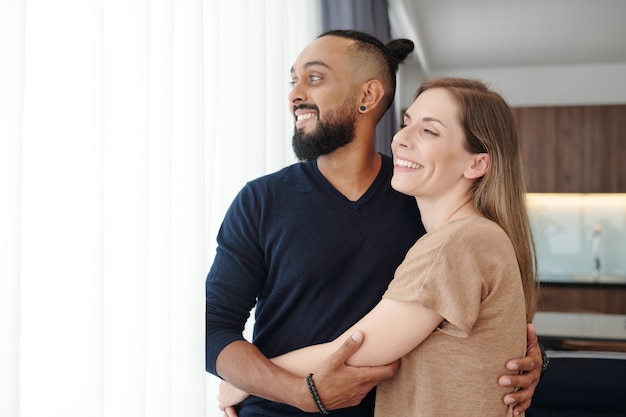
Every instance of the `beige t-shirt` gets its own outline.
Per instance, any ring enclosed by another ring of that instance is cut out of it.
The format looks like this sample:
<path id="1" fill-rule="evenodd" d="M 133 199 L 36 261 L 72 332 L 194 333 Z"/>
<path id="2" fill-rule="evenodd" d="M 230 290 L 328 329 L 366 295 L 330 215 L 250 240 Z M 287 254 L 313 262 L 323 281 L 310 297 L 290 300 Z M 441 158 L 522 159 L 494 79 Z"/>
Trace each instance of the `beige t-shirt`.
<path id="1" fill-rule="evenodd" d="M 467 217 L 453 222 L 423 236 L 408 252 L 383 297 L 403 301 L 416 301 L 442 315 L 447 323 L 435 331 L 420 345 L 401 359 L 400 369 L 394 377 L 378 385 L 375 416 L 380 417 L 415 416 L 424 417 L 479 416 L 483 417 L 512 416 L 512 410 L 501 401 L 510 388 L 501 388 L 497 382 L 499 376 L 510 372 L 505 369 L 506 360 L 525 356 L 526 345 L 526 328 L 525 303 L 518 264 L 511 242 L 503 230 L 495 222 L 476 217 Z"/>

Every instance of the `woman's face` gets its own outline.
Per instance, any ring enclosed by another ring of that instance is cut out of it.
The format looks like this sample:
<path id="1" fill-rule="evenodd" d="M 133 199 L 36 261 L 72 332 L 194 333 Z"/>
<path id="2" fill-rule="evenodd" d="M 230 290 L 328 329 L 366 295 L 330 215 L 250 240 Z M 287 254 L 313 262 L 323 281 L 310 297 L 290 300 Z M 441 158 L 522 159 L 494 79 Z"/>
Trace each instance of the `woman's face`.
<path id="1" fill-rule="evenodd" d="M 473 161 L 473 155 L 465 148 L 465 135 L 460 119 L 460 108 L 455 98 L 444 88 L 433 88 L 421 93 L 404 114 L 403 126 L 393 138 L 392 147 L 394 158 L 394 174 L 392 180 L 393 188 L 405 194 L 421 197 L 436 197 L 447 193 L 452 189 L 471 186 L 464 174 Z"/>

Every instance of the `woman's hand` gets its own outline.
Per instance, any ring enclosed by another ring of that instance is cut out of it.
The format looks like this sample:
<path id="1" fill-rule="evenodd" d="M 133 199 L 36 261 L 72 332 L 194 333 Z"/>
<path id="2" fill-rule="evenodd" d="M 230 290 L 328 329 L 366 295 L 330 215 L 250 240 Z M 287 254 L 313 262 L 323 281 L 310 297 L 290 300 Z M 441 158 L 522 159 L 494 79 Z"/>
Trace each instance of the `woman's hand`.
<path id="1" fill-rule="evenodd" d="M 232 407 L 239 404 L 249 396 L 249 394 L 224 381 L 222 381 L 219 386 L 218 391 L 218 403 L 220 410 L 224 411 L 225 414 L 229 416 L 233 416 L 234 408 Z"/>

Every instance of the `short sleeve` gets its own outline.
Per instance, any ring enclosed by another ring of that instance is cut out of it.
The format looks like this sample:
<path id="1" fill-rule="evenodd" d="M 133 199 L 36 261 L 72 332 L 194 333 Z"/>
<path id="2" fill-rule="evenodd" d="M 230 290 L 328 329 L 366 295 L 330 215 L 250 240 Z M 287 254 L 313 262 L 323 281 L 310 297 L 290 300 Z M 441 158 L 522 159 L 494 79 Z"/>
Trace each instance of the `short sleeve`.
<path id="1" fill-rule="evenodd" d="M 493 273 L 494 259 L 498 258 L 503 246 L 507 248 L 508 239 L 495 223 L 485 221 L 477 224 L 472 223 L 463 227 L 459 224 L 424 236 L 409 251 L 404 261 L 398 268 L 384 296 L 386 298 L 402 301 L 415 301 L 438 313 L 449 322 L 440 330 L 456 337 L 467 337 L 478 317 L 482 300 L 489 295 L 489 282 L 488 275 Z"/>

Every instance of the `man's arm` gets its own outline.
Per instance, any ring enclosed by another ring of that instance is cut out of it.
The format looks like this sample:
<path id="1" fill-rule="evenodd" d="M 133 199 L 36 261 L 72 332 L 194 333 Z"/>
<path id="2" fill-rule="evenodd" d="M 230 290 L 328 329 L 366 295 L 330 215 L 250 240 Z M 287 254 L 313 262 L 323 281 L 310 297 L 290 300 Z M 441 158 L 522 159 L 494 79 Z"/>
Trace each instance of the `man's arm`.
<path id="1" fill-rule="evenodd" d="M 217 373 L 234 386 L 246 392 L 271 400 L 290 404 L 307 411 L 303 406 L 302 397 L 308 397 L 304 407 L 309 406 L 316 390 L 325 409 L 335 409 L 358 404 L 364 396 L 381 380 L 392 376 L 398 360 L 427 338 L 442 320 L 440 315 L 416 302 L 403 302 L 383 298 L 375 308 L 338 338 L 330 342 L 314 345 L 293 351 L 272 359 L 271 362 L 282 368 L 275 368 L 257 351 L 255 361 L 250 361 L 253 353 L 246 349 L 251 345 L 243 342 L 229 344 L 217 358 Z M 303 394 L 303 384 L 299 384 L 284 368 L 297 375 L 301 380 L 310 373 L 314 374 L 315 390 L 307 385 L 311 395 Z M 355 346 L 362 346 L 363 334 L 368 334 L 368 342 L 353 355 Z M 221 409 L 233 404 L 229 399 L 220 403 Z M 222 373 L 222 368 L 232 372 L 227 375 Z M 290 390 L 295 384 L 296 391 L 290 395 Z M 388 326 L 392 320 L 397 326 Z M 388 368 L 389 363 L 395 364 Z M 236 402 L 242 397 L 237 396 Z"/>
<path id="2" fill-rule="evenodd" d="M 216 365 L 218 375 L 233 385 L 253 395 L 294 406 L 306 412 L 319 412 L 308 388 L 305 377 L 295 375 L 273 364 L 253 345 L 244 341 L 236 341 L 224 348 L 218 357 Z M 378 383 L 393 376 L 398 367 L 398 363 L 374 367 L 353 367 L 345 364 L 348 359 L 362 344 L 362 338 L 349 338 L 317 369 L 312 369 L 315 384 L 321 400 L 327 410 L 331 410 L 358 405 L 366 394 L 372 390 Z M 230 404 L 220 404 L 221 407 L 226 407 Z"/>
<path id="3" fill-rule="evenodd" d="M 235 341 L 225 347 L 217 357 L 216 366 L 217 373 L 221 378 L 240 389 L 257 396 L 273 401 L 285 403 L 295 406 L 307 412 L 313 412 L 317 410 L 308 392 L 304 378 L 288 372 L 272 363 L 252 344 L 246 341 Z"/>
<path id="4" fill-rule="evenodd" d="M 534 326 L 531 324 L 527 324 L 527 344 L 526 357 L 508 361 L 506 365 L 507 369 L 512 370 L 522 371 L 521 375 L 506 375 L 499 378 L 499 385 L 507 387 L 516 387 L 520 390 L 506 395 L 503 400 L 507 404 L 516 404 L 512 415 L 517 416 L 529 408 L 531 404 L 532 397 L 539 381 L 543 365 L 543 358 Z"/>
<path id="5" fill-rule="evenodd" d="M 312 398 L 305 377 L 293 374 L 271 363 L 255 346 L 244 340 L 242 331 L 266 279 L 266 264 L 265 253 L 259 240 L 258 200 L 250 186 L 246 186 L 233 202 L 227 213 L 217 238 L 218 244 L 215 260 L 208 274 L 206 284 L 206 369 L 246 392 L 274 401 L 282 402 L 309 412 L 317 412 L 317 407 Z M 345 366 L 342 353 L 331 356 L 319 366 L 309 371 L 315 373 L 314 381 L 320 396 L 328 409 L 342 408 L 359 404 L 361 400 L 377 383 L 393 375 L 393 367 L 359 368 Z"/>

